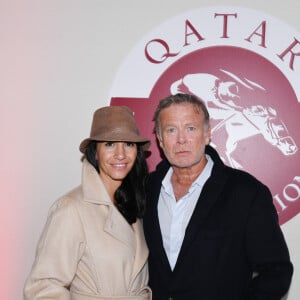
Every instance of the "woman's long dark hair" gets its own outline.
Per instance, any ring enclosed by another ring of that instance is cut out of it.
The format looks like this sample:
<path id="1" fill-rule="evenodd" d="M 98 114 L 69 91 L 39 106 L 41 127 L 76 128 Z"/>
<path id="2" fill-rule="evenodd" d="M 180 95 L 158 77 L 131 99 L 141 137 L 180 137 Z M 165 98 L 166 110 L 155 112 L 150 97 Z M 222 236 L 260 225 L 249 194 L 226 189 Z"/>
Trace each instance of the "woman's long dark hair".
<path id="1" fill-rule="evenodd" d="M 121 186 L 117 189 L 114 195 L 115 199 L 116 206 L 120 212 L 122 214 L 129 224 L 135 223 L 138 218 L 142 218 L 144 214 L 145 208 L 145 180 L 148 173 L 148 168 L 145 157 L 143 149 L 141 144 L 137 144 L 137 155 L 136 160 L 131 170 L 122 182 Z M 94 166 L 99 174 L 98 164 L 96 158 L 96 154 L 97 142 L 93 141 L 88 144 L 85 153 L 85 158 Z"/>

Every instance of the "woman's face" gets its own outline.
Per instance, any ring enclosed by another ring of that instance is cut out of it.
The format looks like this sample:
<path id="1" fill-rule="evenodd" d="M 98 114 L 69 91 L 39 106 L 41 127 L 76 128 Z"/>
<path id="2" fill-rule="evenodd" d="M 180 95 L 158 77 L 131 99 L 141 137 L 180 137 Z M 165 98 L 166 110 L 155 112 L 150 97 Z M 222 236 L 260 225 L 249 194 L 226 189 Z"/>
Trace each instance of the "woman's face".
<path id="1" fill-rule="evenodd" d="M 121 184 L 123 179 L 125 178 L 132 168 L 135 162 L 137 155 L 137 144 L 130 142 L 98 142 L 97 145 L 96 158 L 98 162 L 98 165 L 100 176 L 105 185 L 109 189 L 114 188 L 114 189 L 118 188 Z"/>

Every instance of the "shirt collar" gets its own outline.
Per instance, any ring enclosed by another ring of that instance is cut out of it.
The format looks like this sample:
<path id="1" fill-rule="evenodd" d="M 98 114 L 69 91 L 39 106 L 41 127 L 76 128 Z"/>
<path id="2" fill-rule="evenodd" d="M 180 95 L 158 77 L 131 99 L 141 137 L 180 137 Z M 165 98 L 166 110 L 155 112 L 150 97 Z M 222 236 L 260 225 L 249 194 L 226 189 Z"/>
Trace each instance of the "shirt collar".
<path id="1" fill-rule="evenodd" d="M 201 186 L 201 187 L 205 184 L 206 180 L 210 177 L 214 163 L 210 156 L 207 153 L 206 156 L 207 162 L 204 168 L 197 178 L 195 180 L 191 186 L 192 189 L 195 185 Z M 172 190 L 171 177 L 173 173 L 173 169 L 174 168 L 170 167 L 164 178 L 162 182 L 162 187 L 166 193 L 172 194 Z"/>

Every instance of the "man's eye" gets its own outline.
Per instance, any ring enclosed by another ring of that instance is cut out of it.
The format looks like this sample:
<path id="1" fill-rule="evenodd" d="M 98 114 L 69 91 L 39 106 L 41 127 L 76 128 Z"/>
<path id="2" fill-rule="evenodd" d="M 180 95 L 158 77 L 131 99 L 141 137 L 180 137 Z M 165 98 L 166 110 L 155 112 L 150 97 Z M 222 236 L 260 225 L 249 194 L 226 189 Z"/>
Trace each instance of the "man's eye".
<path id="1" fill-rule="evenodd" d="M 197 129 L 194 127 L 190 126 L 189 128 L 188 126 L 188 131 L 195 131 Z"/>
<path id="2" fill-rule="evenodd" d="M 169 133 L 174 133 L 175 132 L 175 128 L 168 128 L 167 131 Z"/>

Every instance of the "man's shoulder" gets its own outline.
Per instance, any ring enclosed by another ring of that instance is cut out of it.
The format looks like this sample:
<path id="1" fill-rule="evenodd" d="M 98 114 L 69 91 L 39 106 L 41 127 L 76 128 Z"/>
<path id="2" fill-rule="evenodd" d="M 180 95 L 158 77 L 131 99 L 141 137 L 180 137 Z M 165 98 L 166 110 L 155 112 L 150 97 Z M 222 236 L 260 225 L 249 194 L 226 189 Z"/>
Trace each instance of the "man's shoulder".
<path id="1" fill-rule="evenodd" d="M 170 166 L 169 162 L 165 159 L 164 159 L 158 163 L 155 169 L 155 170 L 150 173 L 150 177 L 163 176 L 166 174 L 170 167 Z"/>
<path id="2" fill-rule="evenodd" d="M 269 190 L 269 188 L 261 181 L 254 175 L 244 170 L 236 169 L 225 165 L 224 172 L 227 172 L 228 184 L 232 186 L 234 190 L 241 190 L 245 192 L 248 191 L 253 191 L 261 189 L 265 190 Z"/>

